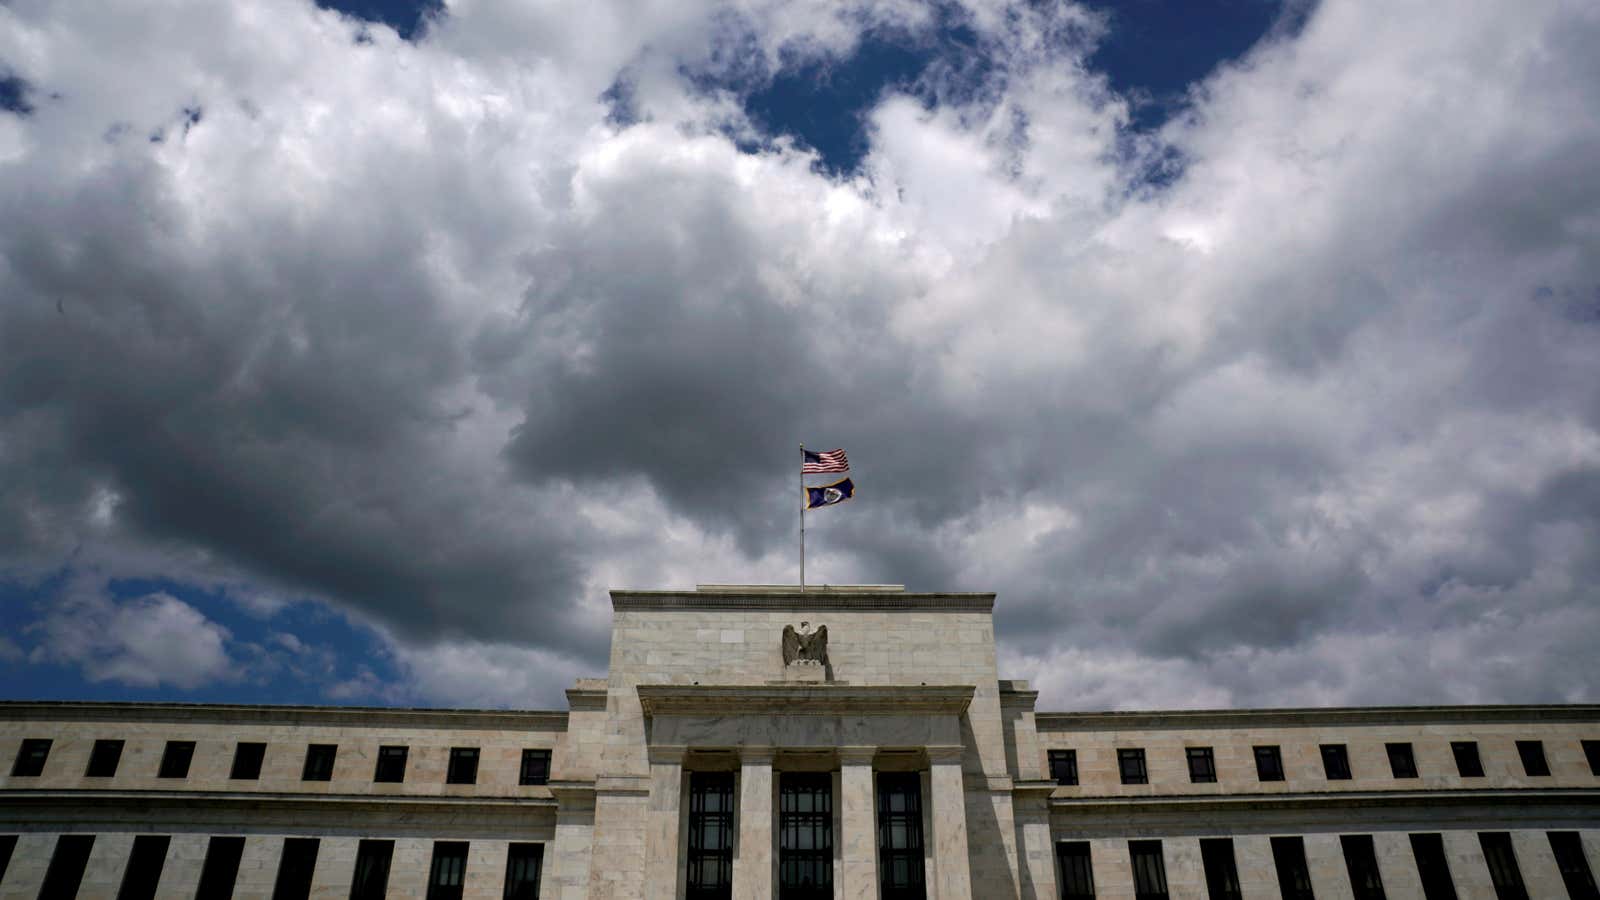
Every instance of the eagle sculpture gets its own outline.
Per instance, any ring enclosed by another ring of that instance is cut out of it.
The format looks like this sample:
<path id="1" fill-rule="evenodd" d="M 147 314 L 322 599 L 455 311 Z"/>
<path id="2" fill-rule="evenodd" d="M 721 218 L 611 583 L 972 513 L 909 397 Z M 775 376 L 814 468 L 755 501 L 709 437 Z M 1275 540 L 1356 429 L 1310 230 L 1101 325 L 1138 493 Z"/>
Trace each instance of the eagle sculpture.
<path id="1" fill-rule="evenodd" d="M 785 626 L 783 633 L 783 657 L 785 665 L 793 664 L 797 661 L 811 661 L 827 665 L 827 626 L 818 626 L 815 632 L 807 633 L 797 630 L 792 626 Z M 802 621 L 800 629 L 805 629 L 810 623 Z"/>

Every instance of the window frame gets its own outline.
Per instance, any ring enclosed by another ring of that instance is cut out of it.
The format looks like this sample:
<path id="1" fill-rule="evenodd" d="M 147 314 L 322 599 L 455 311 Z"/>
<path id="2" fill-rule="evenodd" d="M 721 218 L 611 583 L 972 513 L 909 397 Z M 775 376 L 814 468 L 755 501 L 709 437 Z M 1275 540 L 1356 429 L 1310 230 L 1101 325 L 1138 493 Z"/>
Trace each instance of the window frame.
<path id="1" fill-rule="evenodd" d="M 1209 900 L 1242 900 L 1242 890 L 1237 869 L 1236 857 L 1232 838 L 1203 838 L 1199 841 L 1206 888 Z"/>
<path id="2" fill-rule="evenodd" d="M 1450 745 L 1457 769 L 1458 777 L 1465 778 L 1479 778 L 1486 777 L 1477 741 L 1451 741 Z"/>
<path id="3" fill-rule="evenodd" d="M 552 770 L 553 754 L 550 748 L 523 748 L 519 769 L 519 784 L 524 786 L 541 785 L 548 784 Z M 535 759 L 542 759 L 542 774 L 537 771 L 530 771 L 530 762 Z"/>
<path id="4" fill-rule="evenodd" d="M 1148 767 L 1144 748 L 1117 748 L 1117 757 L 1119 774 L 1122 785 L 1139 785 L 1148 784 Z M 1135 763 L 1136 771 L 1130 772 L 1129 763 Z"/>
<path id="5" fill-rule="evenodd" d="M 320 852 L 320 838 L 288 837 L 283 842 L 274 881 L 272 900 L 309 900 L 316 866 Z"/>
<path id="6" fill-rule="evenodd" d="M 1529 900 L 1527 888 L 1520 870 L 1510 833 L 1505 831 L 1478 832 L 1480 847 L 1491 877 L 1491 884 L 1498 900 Z"/>
<path id="7" fill-rule="evenodd" d="M 1214 748 L 1210 746 L 1185 747 L 1185 756 L 1189 775 L 1190 783 L 1214 783 L 1218 781 L 1215 761 Z M 1196 761 L 1203 762 L 1205 771 L 1197 771 Z"/>
<path id="8" fill-rule="evenodd" d="M 1420 778 L 1416 764 L 1413 746 L 1411 742 L 1386 742 L 1385 747 L 1389 762 L 1392 777 L 1396 779 L 1411 779 Z"/>
<path id="9" fill-rule="evenodd" d="M 434 840 L 427 883 L 426 900 L 462 900 L 466 879 L 470 846 L 468 841 L 446 841 Z"/>
<path id="10" fill-rule="evenodd" d="M 1353 774 L 1350 765 L 1347 744 L 1322 744 L 1318 746 L 1321 756 L 1326 780 L 1353 780 Z"/>
<path id="11" fill-rule="evenodd" d="M 445 783 L 469 785 L 476 784 L 481 751 L 480 747 L 450 747 Z"/>
<path id="12" fill-rule="evenodd" d="M 116 896 L 117 900 L 155 900 L 171 842 L 171 835 L 138 834 L 134 836 Z"/>
<path id="13" fill-rule="evenodd" d="M 1354 900 L 1387 900 L 1382 883 L 1381 871 L 1376 857 L 1375 842 L 1371 834 L 1340 835 L 1341 849 Z"/>
<path id="14" fill-rule="evenodd" d="M 1580 745 L 1592 775 L 1600 776 L 1600 739 L 1582 739 Z"/>
<path id="15" fill-rule="evenodd" d="M 307 745 L 301 776 L 301 782 L 331 782 L 337 762 L 338 744 L 311 743 Z"/>
<path id="16" fill-rule="evenodd" d="M 85 778 L 111 778 L 115 776 L 120 765 L 120 759 L 125 747 L 125 739 L 96 739 L 93 743 L 84 774 Z"/>
<path id="17" fill-rule="evenodd" d="M 1164 851 L 1161 839 L 1128 841 L 1129 857 L 1135 900 L 1169 900 L 1169 886 L 1164 864 Z M 1141 860 L 1147 864 L 1141 867 Z"/>
<path id="18" fill-rule="evenodd" d="M 24 738 L 19 746 L 11 772 L 11 777 L 41 777 L 53 746 L 53 738 Z"/>
<path id="19" fill-rule="evenodd" d="M 1546 833 L 1557 868 L 1570 897 L 1576 900 L 1592 900 L 1600 895 L 1593 872 L 1589 865 L 1579 831 L 1551 831 Z"/>
<path id="20" fill-rule="evenodd" d="M 409 745 L 380 745 L 376 754 L 373 779 L 373 783 L 404 783 L 409 759 Z"/>
<path id="21" fill-rule="evenodd" d="M 1280 745 L 1257 745 L 1252 747 L 1259 782 L 1282 782 L 1286 780 Z"/>
<path id="22" fill-rule="evenodd" d="M 1423 833 L 1410 833 L 1409 838 L 1425 900 L 1457 900 L 1453 874 L 1450 870 L 1447 855 L 1444 851 L 1441 834 L 1436 832 Z"/>
<path id="23" fill-rule="evenodd" d="M 1314 891 L 1305 850 L 1303 837 L 1299 835 L 1271 836 L 1270 844 L 1281 897 L 1285 900 L 1314 900 Z"/>
<path id="24" fill-rule="evenodd" d="M 833 896 L 834 798 L 831 772 L 783 772 L 778 775 L 778 801 L 775 848 L 777 867 L 775 886 L 779 897 L 803 897 L 810 895 L 819 900 L 830 900 Z M 808 885 L 804 883 L 808 874 L 814 880 Z"/>
<path id="25" fill-rule="evenodd" d="M 157 777 L 161 779 L 183 780 L 188 778 L 196 748 L 196 740 L 168 740 L 165 744 L 158 768 Z"/>
<path id="26" fill-rule="evenodd" d="M 1056 841 L 1056 854 L 1061 900 L 1095 900 L 1095 884 L 1093 876 L 1092 851 L 1090 841 Z"/>
<path id="27" fill-rule="evenodd" d="M 1079 786 L 1079 774 L 1075 747 L 1047 750 L 1047 761 L 1050 778 L 1059 786 Z"/>
<path id="28" fill-rule="evenodd" d="M 508 847 L 506 872 L 502 900 L 537 900 L 541 886 L 540 882 L 544 847 L 542 843 L 526 842 L 511 842 Z"/>
<path id="29" fill-rule="evenodd" d="M 1524 774 L 1528 777 L 1549 777 L 1551 773 L 1542 740 L 1517 740 L 1515 744 L 1523 766 Z"/>
<path id="30" fill-rule="evenodd" d="M 237 886 L 238 874 L 246 841 L 244 836 L 214 835 L 209 839 L 194 900 L 230 900 Z"/>
<path id="31" fill-rule="evenodd" d="M 62 833 L 57 838 L 38 893 L 39 900 L 56 900 L 60 898 L 74 898 L 79 890 L 96 841 L 96 835 L 79 833 Z"/>
<path id="32" fill-rule="evenodd" d="M 726 900 L 731 897 L 733 854 L 736 838 L 736 779 L 732 772 L 690 772 L 685 863 L 686 900 Z"/>
<path id="33" fill-rule="evenodd" d="M 243 780 L 258 781 L 262 770 L 267 742 L 236 742 L 235 753 L 230 767 L 229 780 Z"/>
<path id="34" fill-rule="evenodd" d="M 358 845 L 355 864 L 353 869 L 349 900 L 384 900 L 392 868 L 395 841 L 391 839 L 361 839 Z"/>
<path id="35" fill-rule="evenodd" d="M 875 802 L 879 866 L 879 895 L 882 900 L 924 900 L 927 890 L 924 871 L 924 859 L 928 851 L 922 824 L 923 801 L 920 772 L 876 772 Z M 899 881 L 897 869 L 904 862 L 905 882 Z M 896 834 L 902 836 L 905 847 L 894 847 Z M 896 798 L 900 798 L 900 808 L 896 809 Z"/>

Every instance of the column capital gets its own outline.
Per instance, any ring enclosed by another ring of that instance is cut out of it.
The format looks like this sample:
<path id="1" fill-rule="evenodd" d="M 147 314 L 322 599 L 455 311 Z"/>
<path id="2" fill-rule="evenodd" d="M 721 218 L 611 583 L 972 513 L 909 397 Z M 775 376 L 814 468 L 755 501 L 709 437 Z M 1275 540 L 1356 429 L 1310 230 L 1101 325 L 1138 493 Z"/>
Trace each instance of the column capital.
<path id="1" fill-rule="evenodd" d="M 769 746 L 742 746 L 738 750 L 741 765 L 760 764 L 764 763 L 770 765 L 776 756 L 776 748 Z"/>
<path id="2" fill-rule="evenodd" d="M 681 765 L 687 752 L 688 748 L 682 745 L 650 745 L 647 749 L 649 762 L 653 765 L 669 765 L 676 764 Z"/>
<path id="3" fill-rule="evenodd" d="M 877 746 L 842 746 L 837 749 L 837 755 L 841 765 L 871 765 L 877 753 Z"/>
<path id="4" fill-rule="evenodd" d="M 966 749 L 960 745 L 928 745 L 925 750 L 931 764 L 935 765 L 955 763 L 959 764 L 962 760 Z"/>

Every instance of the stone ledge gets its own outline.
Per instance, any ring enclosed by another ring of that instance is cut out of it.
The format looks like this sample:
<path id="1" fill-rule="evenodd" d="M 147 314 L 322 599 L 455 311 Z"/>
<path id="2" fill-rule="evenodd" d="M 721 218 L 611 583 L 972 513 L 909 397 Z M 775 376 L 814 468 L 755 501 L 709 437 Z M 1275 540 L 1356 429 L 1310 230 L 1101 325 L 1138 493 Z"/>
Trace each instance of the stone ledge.
<path id="1" fill-rule="evenodd" d="M 554 711 L 308 706 L 80 701 L 0 701 L 0 720 L 149 722 L 239 724 L 400 726 L 454 730 L 537 730 L 566 731 L 568 712 Z"/>
<path id="2" fill-rule="evenodd" d="M 132 809 L 148 805 L 168 804 L 189 807 L 225 807 L 238 809 L 323 808 L 399 811 L 410 809 L 461 809 L 471 807 L 553 808 L 557 803 L 552 796 L 514 797 L 328 794 L 201 791 L 139 791 L 0 789 L 0 806 L 13 808 L 28 805 L 69 805 L 80 808 L 113 807 Z"/>
<path id="3" fill-rule="evenodd" d="M 1263 810 L 1348 809 L 1429 806 L 1464 806 L 1500 803 L 1519 805 L 1600 805 L 1600 789 L 1525 789 L 1329 792 L 1282 794 L 1244 794 L 1190 797 L 1175 795 L 1140 797 L 1052 797 L 1049 804 L 1053 810 L 1089 813 L 1121 812 L 1125 813 L 1226 811 L 1240 809 Z"/>
<path id="4" fill-rule="evenodd" d="M 876 686 L 799 684 L 787 685 L 694 685 L 640 684 L 636 689 L 645 716 L 686 715 L 740 716 L 747 715 L 801 715 L 805 716 L 961 714 L 966 711 L 976 689 L 970 685 L 898 685 Z"/>
<path id="5" fill-rule="evenodd" d="M 910 593 L 891 591 L 852 591 L 834 590 L 766 590 L 745 594 L 730 592 L 666 591 L 610 591 L 614 611 L 665 610 L 736 610 L 781 612 L 821 610 L 852 611 L 909 610 L 928 612 L 992 612 L 996 595 L 992 593 Z"/>
<path id="6" fill-rule="evenodd" d="M 1038 731 L 1110 731 L 1130 729 L 1173 731 L 1196 728 L 1305 727 L 1328 725 L 1394 725 L 1508 723 L 1549 723 L 1600 722 L 1600 705 L 1574 704 L 1570 705 L 1539 705 L 1298 708 L 1222 710 L 1168 710 L 1089 712 L 1036 712 L 1035 721 Z"/>

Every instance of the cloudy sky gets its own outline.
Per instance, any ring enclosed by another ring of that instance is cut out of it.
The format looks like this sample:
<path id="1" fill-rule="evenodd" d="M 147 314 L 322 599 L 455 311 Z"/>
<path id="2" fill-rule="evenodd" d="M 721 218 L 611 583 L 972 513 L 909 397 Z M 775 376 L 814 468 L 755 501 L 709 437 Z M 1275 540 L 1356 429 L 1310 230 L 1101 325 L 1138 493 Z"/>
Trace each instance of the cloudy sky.
<path id="1" fill-rule="evenodd" d="M 810 517 L 809 580 L 996 592 L 1002 673 L 1034 680 L 1052 709 L 1600 700 L 1600 5 L 1588 0 L 1401 2 L 878 0 L 109 1 L 4 0 L 0 9 L 0 674 L 8 697 L 553 707 L 572 678 L 604 671 L 611 587 L 687 587 L 699 582 L 795 582 L 797 444 L 849 450 L 859 498 Z"/>

